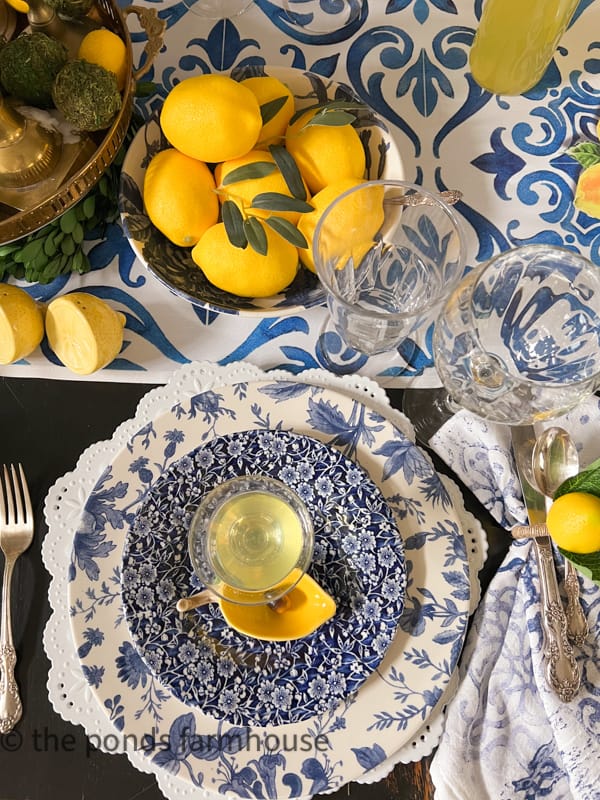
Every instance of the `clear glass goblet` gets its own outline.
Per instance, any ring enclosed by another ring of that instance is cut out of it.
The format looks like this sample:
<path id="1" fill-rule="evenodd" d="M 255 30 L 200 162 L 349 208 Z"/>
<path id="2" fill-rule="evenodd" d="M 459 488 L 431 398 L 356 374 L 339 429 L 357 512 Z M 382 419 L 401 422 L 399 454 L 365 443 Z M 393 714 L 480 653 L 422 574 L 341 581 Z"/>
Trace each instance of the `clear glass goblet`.
<path id="1" fill-rule="evenodd" d="M 433 338 L 434 364 L 443 386 L 441 390 L 407 391 L 403 408 L 415 426 L 420 439 L 425 441 L 459 408 L 464 408 L 485 419 L 500 424 L 525 425 L 559 416 L 577 405 L 600 386 L 600 269 L 582 255 L 554 245 L 534 244 L 515 248 L 498 255 L 467 275 L 450 295 L 435 326 Z"/>
<path id="2" fill-rule="evenodd" d="M 388 352 L 398 347 L 403 341 L 434 321 L 444 300 L 463 275 L 465 251 L 461 220 L 452 208 L 438 195 L 431 193 L 419 186 L 402 181 L 380 180 L 360 183 L 343 193 L 326 208 L 319 220 L 313 236 L 313 254 L 316 271 L 325 292 L 332 326 L 345 344 L 362 354 L 371 355 Z M 329 337 L 322 335 L 320 339 L 324 347 Z"/>
<path id="3" fill-rule="evenodd" d="M 216 20 L 230 18 L 234 18 L 242 14 L 253 4 L 254 0 L 184 0 L 185 5 L 195 14 L 204 18 Z"/>
<path id="4" fill-rule="evenodd" d="M 366 0 L 283 0 L 282 5 L 286 12 L 288 22 L 295 27 L 308 32 L 325 34 L 342 29 L 360 19 L 366 6 Z"/>

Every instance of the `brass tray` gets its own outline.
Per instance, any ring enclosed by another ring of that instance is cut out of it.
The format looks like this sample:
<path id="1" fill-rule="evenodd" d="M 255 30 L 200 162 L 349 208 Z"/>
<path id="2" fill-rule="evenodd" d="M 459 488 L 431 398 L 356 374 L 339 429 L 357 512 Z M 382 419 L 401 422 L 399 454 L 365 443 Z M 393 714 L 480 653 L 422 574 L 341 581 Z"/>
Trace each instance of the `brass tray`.
<path id="1" fill-rule="evenodd" d="M 136 81 L 148 71 L 162 44 L 162 39 L 166 23 L 159 19 L 155 10 L 133 5 L 127 7 L 122 11 L 110 0 L 95 0 L 95 15 L 102 25 L 108 28 L 121 37 L 126 45 L 127 73 L 130 77 L 123 91 L 122 107 L 109 129 L 93 135 L 97 143 L 97 148 L 89 160 L 52 195 L 38 204 L 0 220 L 0 244 L 9 243 L 36 231 L 65 212 L 89 192 L 115 158 L 126 135 L 131 119 Z M 136 15 L 147 38 L 139 69 L 133 70 L 132 42 L 126 21 L 130 14 Z"/>

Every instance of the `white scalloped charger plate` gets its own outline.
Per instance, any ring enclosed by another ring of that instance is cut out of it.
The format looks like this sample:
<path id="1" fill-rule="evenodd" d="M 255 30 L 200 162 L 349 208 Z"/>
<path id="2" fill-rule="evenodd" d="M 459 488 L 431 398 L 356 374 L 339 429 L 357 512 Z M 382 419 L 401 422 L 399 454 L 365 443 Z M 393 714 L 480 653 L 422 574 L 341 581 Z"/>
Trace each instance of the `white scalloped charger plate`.
<path id="1" fill-rule="evenodd" d="M 161 414 L 131 437 L 126 447 L 113 458 L 89 497 L 75 534 L 69 591 L 74 636 L 85 675 L 100 705 L 116 727 L 152 750 L 153 763 L 211 791 L 236 791 L 252 772 L 252 782 L 270 782 L 277 795 L 288 795 L 291 784 L 300 795 L 333 790 L 384 761 L 418 730 L 447 688 L 462 647 L 470 609 L 469 565 L 459 516 L 446 489 L 423 453 L 384 417 L 355 400 L 331 390 L 290 381 L 243 383 L 179 399 L 170 411 Z M 150 485 L 175 459 L 217 434 L 279 426 L 317 438 L 345 451 L 368 471 L 394 512 L 405 543 L 408 575 L 406 605 L 399 631 L 379 669 L 350 701 L 332 705 L 330 713 L 299 724 L 261 728 L 232 728 L 182 703 L 166 693 L 139 659 L 122 618 L 119 588 L 119 570 L 126 525 Z M 282 731 L 294 745 L 271 761 L 274 743 L 282 743 Z"/>

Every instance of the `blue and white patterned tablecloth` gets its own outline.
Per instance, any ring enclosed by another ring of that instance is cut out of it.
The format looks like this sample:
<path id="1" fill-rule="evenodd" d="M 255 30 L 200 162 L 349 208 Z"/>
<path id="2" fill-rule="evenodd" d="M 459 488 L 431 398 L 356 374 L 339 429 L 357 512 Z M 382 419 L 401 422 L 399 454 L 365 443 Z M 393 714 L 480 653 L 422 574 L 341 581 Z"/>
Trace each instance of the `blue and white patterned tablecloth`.
<path id="1" fill-rule="evenodd" d="M 496 97 L 481 89 L 469 74 L 468 53 L 481 11 L 481 0 L 372 0 L 363 0 L 360 20 L 331 34 L 311 34 L 291 27 L 278 3 L 259 0 L 236 20 L 209 21 L 189 11 L 184 3 L 142 1 L 167 21 L 164 45 L 147 77 L 158 85 L 159 92 L 136 103 L 146 117 L 178 78 L 200 72 L 229 71 L 240 64 L 261 63 L 308 69 L 351 85 L 361 98 L 389 121 L 405 163 L 405 179 L 433 189 L 459 188 L 465 193 L 457 208 L 466 223 L 468 244 L 467 267 L 472 267 L 500 251 L 519 244 L 544 241 L 577 249 L 600 264 L 600 223 L 575 210 L 572 200 L 579 167 L 564 151 L 573 141 L 596 138 L 596 123 L 600 111 L 600 4 L 583 0 L 542 81 L 523 97 Z M 318 341 L 328 314 L 323 306 L 283 318 L 235 316 L 199 309 L 172 295 L 135 259 L 119 224 L 113 224 L 102 242 L 90 243 L 91 273 L 59 279 L 50 285 L 27 287 L 34 297 L 45 302 L 58 294 L 81 288 L 97 294 L 126 314 L 125 346 L 116 362 L 90 379 L 165 383 L 177 365 L 207 358 L 223 365 L 245 359 L 265 369 L 280 367 L 294 373 L 323 365 Z M 340 353 L 339 373 L 360 373 L 373 377 L 386 386 L 438 384 L 432 364 L 429 332 L 417 346 L 369 359 L 354 353 Z M 45 347 L 22 363 L 0 368 L 0 375 L 73 378 Z M 143 50 L 144 36 L 132 31 L 135 62 Z M 410 364 L 403 356 L 410 350 Z"/>

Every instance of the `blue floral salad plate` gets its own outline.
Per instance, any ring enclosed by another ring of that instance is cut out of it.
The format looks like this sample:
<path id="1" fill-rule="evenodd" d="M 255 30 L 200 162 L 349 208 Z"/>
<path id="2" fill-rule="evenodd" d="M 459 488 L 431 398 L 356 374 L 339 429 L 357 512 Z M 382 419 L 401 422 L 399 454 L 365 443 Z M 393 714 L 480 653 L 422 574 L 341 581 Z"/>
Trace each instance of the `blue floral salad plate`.
<path id="1" fill-rule="evenodd" d="M 211 284 L 191 258 L 191 249 L 177 246 L 168 240 L 151 222 L 144 209 L 143 186 L 146 169 L 153 155 L 170 146 L 159 126 L 159 107 L 136 134 L 129 147 L 122 166 L 119 195 L 120 216 L 130 245 L 140 261 L 170 291 L 196 305 L 223 313 L 282 317 L 299 313 L 304 309 L 324 303 L 325 297 L 317 276 L 304 267 L 300 268 L 294 281 L 280 294 L 266 298 L 244 298 L 224 291 Z M 239 80 L 252 76 L 267 74 L 283 81 L 295 95 L 297 110 L 332 99 L 357 101 L 357 97 L 350 88 L 322 75 L 289 67 L 247 65 L 236 69 L 232 76 Z M 365 150 L 367 166 L 366 178 L 372 179 L 390 177 L 401 180 L 404 175 L 403 164 L 396 144 L 384 119 L 366 106 L 363 110 L 355 112 L 357 128 Z"/>
<path id="2" fill-rule="evenodd" d="M 252 430 L 215 437 L 181 458 L 158 478 L 142 503 L 125 540 L 121 587 L 125 614 L 133 640 L 151 672 L 181 701 L 199 707 L 210 715 L 236 725 L 280 726 L 333 712 L 342 701 L 354 693 L 380 663 L 394 636 L 403 608 L 406 579 L 403 544 L 394 517 L 379 489 L 362 469 L 341 452 L 314 438 L 280 430 Z M 284 482 L 303 499 L 312 518 L 315 538 L 310 574 L 335 600 L 338 612 L 309 636 L 286 642 L 261 641 L 242 635 L 228 626 L 217 604 L 209 604 L 187 614 L 178 614 L 175 601 L 205 587 L 195 577 L 188 551 L 188 533 L 192 517 L 203 496 L 226 479 L 241 475 L 266 475 Z"/>
<path id="3" fill-rule="evenodd" d="M 467 629 L 472 594 L 463 506 L 436 472 L 429 458 L 380 411 L 368 406 L 368 398 L 280 375 L 207 386 L 191 369 L 158 392 L 165 405 L 111 453 L 99 478 L 89 493 L 75 527 L 69 572 L 68 592 L 72 633 L 83 673 L 101 710 L 117 731 L 136 742 L 159 782 L 172 780 L 219 795 L 276 797 L 305 796 L 330 792 L 383 764 L 422 730 L 426 720 L 452 689 L 454 673 Z M 163 475 L 184 456 L 217 438 L 246 431 L 290 431 L 316 440 L 338 450 L 366 471 L 392 511 L 403 541 L 406 575 L 404 605 L 397 631 L 382 660 L 358 690 L 347 696 L 337 695 L 339 685 L 321 676 L 313 688 L 325 701 L 332 699 L 327 711 L 284 725 L 235 724 L 182 701 L 166 688 L 138 652 L 125 618 L 121 595 L 123 554 L 129 529 L 146 498 Z"/>

